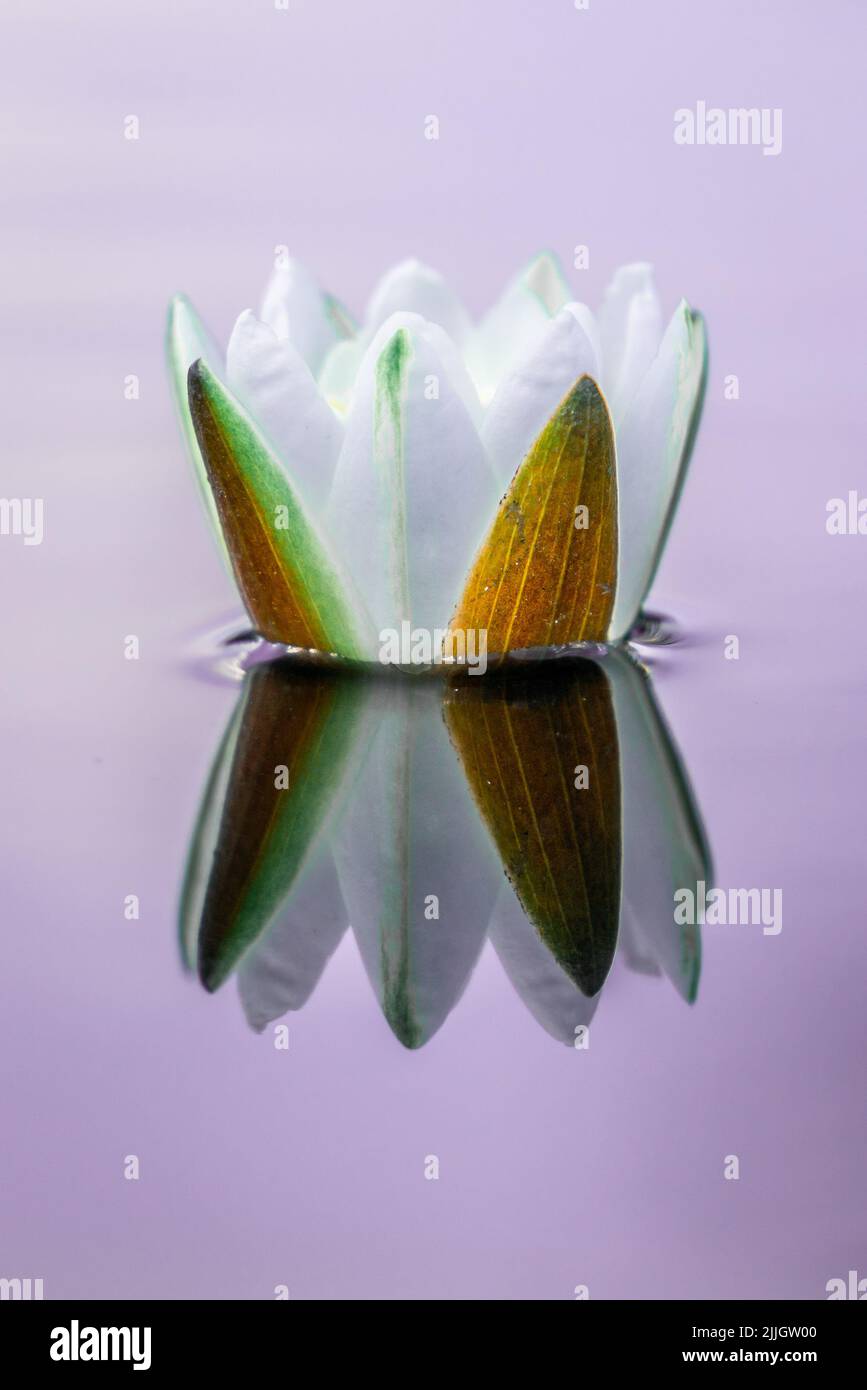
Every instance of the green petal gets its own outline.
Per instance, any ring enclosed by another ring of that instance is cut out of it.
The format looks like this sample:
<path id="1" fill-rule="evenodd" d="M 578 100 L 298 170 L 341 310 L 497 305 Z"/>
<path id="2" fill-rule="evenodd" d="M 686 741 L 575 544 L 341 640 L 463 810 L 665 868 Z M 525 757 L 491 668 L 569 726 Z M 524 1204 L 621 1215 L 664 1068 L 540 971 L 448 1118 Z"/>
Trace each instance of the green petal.
<path id="1" fill-rule="evenodd" d="M 192 418 L 237 583 L 254 626 L 269 641 L 359 660 L 372 658 L 376 650 L 368 620 L 285 473 L 251 418 L 202 360 L 190 368 L 188 390 Z"/>

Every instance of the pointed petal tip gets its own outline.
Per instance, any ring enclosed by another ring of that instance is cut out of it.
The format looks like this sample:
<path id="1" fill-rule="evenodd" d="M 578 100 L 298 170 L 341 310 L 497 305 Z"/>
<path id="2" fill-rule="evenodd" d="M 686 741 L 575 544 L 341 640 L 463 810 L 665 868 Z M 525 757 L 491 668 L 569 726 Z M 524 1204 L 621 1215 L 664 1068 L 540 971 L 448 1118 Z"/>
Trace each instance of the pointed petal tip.
<path id="1" fill-rule="evenodd" d="M 195 411 L 195 407 L 207 396 L 209 389 L 212 385 L 214 378 L 203 358 L 196 358 L 189 367 L 187 374 L 187 390 L 191 413 Z"/>
<path id="2" fill-rule="evenodd" d="M 192 411 L 194 395 L 197 402 L 213 400 L 218 394 L 222 393 L 235 399 L 205 358 L 199 357 L 192 362 L 187 373 L 187 387 L 190 405 Z"/>
<path id="3" fill-rule="evenodd" d="M 407 325 L 400 325 L 386 339 L 376 357 L 375 371 L 378 388 L 382 393 L 384 400 L 388 401 L 393 412 L 399 409 L 401 395 L 406 377 L 406 368 L 412 354 L 412 331 Z"/>
<path id="4" fill-rule="evenodd" d="M 380 354 L 380 360 L 386 358 L 397 366 L 401 364 L 411 349 L 411 334 L 412 330 L 410 326 L 404 324 L 395 328 L 394 332 L 389 336 Z"/>
<path id="5" fill-rule="evenodd" d="M 170 316 L 178 312 L 183 309 L 188 310 L 193 308 L 192 303 L 188 295 L 184 292 L 177 292 L 169 298 L 168 311 Z"/>
<path id="6" fill-rule="evenodd" d="M 190 299 L 186 294 L 180 292 L 175 294 L 169 299 L 166 312 L 166 342 L 168 351 L 179 351 L 174 342 L 175 338 L 183 333 L 198 330 L 200 323 L 199 317 Z"/>
<path id="7" fill-rule="evenodd" d="M 653 278 L 654 272 L 653 263 L 645 260 L 623 263 L 616 268 L 611 278 L 613 283 L 623 279 L 632 278 L 636 280 Z"/>
<path id="8" fill-rule="evenodd" d="M 412 256 L 407 256 L 394 265 L 390 274 L 405 273 L 411 273 L 429 275 L 434 275 L 441 278 L 439 273 L 427 263 L 416 257 Z"/>
<path id="9" fill-rule="evenodd" d="M 554 316 L 572 297 L 571 289 L 566 280 L 559 257 L 552 250 L 543 250 L 537 254 L 523 272 L 521 278 L 528 290 L 540 300 L 548 314 Z"/>
<path id="10" fill-rule="evenodd" d="M 426 1044 L 429 1039 L 425 1036 L 421 1030 L 414 1027 L 409 1031 L 405 1032 L 399 1029 L 390 1023 L 393 1034 L 401 1045 L 408 1051 L 417 1051 Z"/>
<path id="11" fill-rule="evenodd" d="M 238 314 L 234 327 L 236 328 L 240 325 L 246 326 L 251 325 L 255 325 L 267 330 L 273 334 L 274 330 L 260 318 L 258 314 L 251 308 L 247 307 Z"/>
<path id="12" fill-rule="evenodd" d="M 537 269 L 553 267 L 559 272 L 561 268 L 559 256 L 551 247 L 543 247 L 533 255 L 523 268 L 522 274 L 525 278 L 532 276 Z"/>
<path id="13" fill-rule="evenodd" d="M 228 373 L 227 380 L 232 381 L 232 363 L 241 355 L 267 349 L 274 350 L 282 342 L 273 326 L 265 321 L 253 309 L 245 308 L 238 315 L 232 326 L 226 350 L 226 356 Z"/>
<path id="14" fill-rule="evenodd" d="M 208 994 L 215 994 L 225 981 L 225 975 L 215 960 L 204 961 L 200 959 L 197 965 L 196 970 L 200 984 Z"/>
<path id="15" fill-rule="evenodd" d="M 202 351 L 206 350 L 216 360 L 220 360 L 221 354 L 218 345 L 203 321 L 195 305 L 186 293 L 178 292 L 169 299 L 166 314 L 166 327 L 167 339 L 171 348 L 180 355 L 187 355 L 191 344 L 197 343 Z"/>
<path id="16" fill-rule="evenodd" d="M 686 315 L 690 336 L 690 343 L 692 347 L 698 335 L 703 335 L 706 341 L 707 330 L 705 317 L 701 311 L 690 306 L 687 301 L 682 300 L 683 308 Z"/>
<path id="17" fill-rule="evenodd" d="M 604 391 L 596 378 L 588 373 L 583 373 L 568 391 L 559 409 L 566 408 L 575 412 L 579 406 L 588 406 L 600 408 L 604 411 L 613 438 L 614 430 L 611 409 Z"/>
<path id="18" fill-rule="evenodd" d="M 428 321 L 439 325 L 455 340 L 464 341 L 471 328 L 469 317 L 460 300 L 441 272 L 415 258 L 409 258 L 390 268 L 375 285 L 368 299 L 364 318 L 368 337 L 376 333 L 395 311 L 413 311 L 423 314 Z"/>

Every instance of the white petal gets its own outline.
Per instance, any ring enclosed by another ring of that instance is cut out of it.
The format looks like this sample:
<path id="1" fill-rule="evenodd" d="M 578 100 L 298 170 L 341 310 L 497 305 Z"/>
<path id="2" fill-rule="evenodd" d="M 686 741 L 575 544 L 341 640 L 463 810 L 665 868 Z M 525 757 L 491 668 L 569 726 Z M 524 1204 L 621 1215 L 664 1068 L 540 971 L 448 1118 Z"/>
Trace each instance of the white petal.
<path id="1" fill-rule="evenodd" d="M 636 619 L 654 571 L 682 473 L 701 398 L 705 356 L 703 322 L 691 313 L 685 301 L 681 301 L 665 332 L 660 348 L 617 432 L 618 502 L 618 583 L 609 637 L 617 641 L 627 634 Z"/>
<path id="2" fill-rule="evenodd" d="M 603 385 L 615 422 L 634 395 L 657 351 L 662 331 L 661 311 L 650 264 L 634 263 L 619 268 L 613 277 L 598 315 L 602 352 Z"/>
<path id="3" fill-rule="evenodd" d="M 571 293 L 555 258 L 549 253 L 541 253 L 511 281 L 497 301 L 470 336 L 465 354 L 469 369 L 484 404 L 490 400 L 501 378 L 533 345 L 550 319 L 571 300 Z"/>
<path id="4" fill-rule="evenodd" d="M 618 377 L 611 389 L 610 406 L 616 427 L 634 399 L 638 388 L 654 358 L 660 344 L 661 318 L 659 302 L 654 291 L 643 291 L 633 296 L 629 307 L 624 348 L 621 356 Z"/>
<path id="5" fill-rule="evenodd" d="M 358 332 L 358 325 L 345 305 L 333 295 L 327 292 L 323 292 L 323 299 L 326 315 L 339 340 L 354 338 Z"/>
<path id="6" fill-rule="evenodd" d="M 278 338 L 289 339 L 315 375 L 318 371 L 327 352 L 345 333 L 331 297 L 324 294 L 315 280 L 305 267 L 295 260 L 275 265 L 263 296 L 260 318 L 274 330 Z"/>
<path id="7" fill-rule="evenodd" d="M 449 383 L 455 390 L 476 428 L 480 427 L 484 414 L 478 392 L 465 364 L 464 359 L 452 338 L 437 323 L 429 323 L 415 315 L 399 315 L 394 320 L 395 324 L 412 328 L 427 343 L 442 365 Z"/>
<path id="8" fill-rule="evenodd" d="M 311 994 L 349 925 L 330 850 L 324 845 L 320 854 L 262 939 L 243 960 L 238 970 L 238 988 L 245 1014 L 250 1025 L 258 1032 L 290 1010 L 300 1010 Z"/>
<path id="9" fill-rule="evenodd" d="M 545 328 L 528 355 L 503 378 L 485 415 L 481 436 L 502 487 L 507 486 L 519 465 L 572 386 L 585 373 L 598 378 L 598 360 L 593 345 L 572 306 L 566 306 Z"/>
<path id="10" fill-rule="evenodd" d="M 391 1028 L 406 1046 L 419 1047 L 435 1033 L 462 994 L 484 943 L 486 929 L 502 875 L 488 844 L 442 718 L 439 686 L 407 681 L 370 683 L 369 725 L 360 732 L 369 753 L 332 841 L 343 896 L 365 967 Z"/>
<path id="11" fill-rule="evenodd" d="M 526 1006 L 541 1025 L 553 1038 L 573 1046 L 577 1028 L 590 1023 L 602 994 L 586 998 L 560 966 L 524 912 L 511 886 L 505 883 L 496 904 L 489 929 L 490 939 L 512 984 Z"/>
<path id="12" fill-rule="evenodd" d="M 318 385 L 321 394 L 335 413 L 342 417 L 346 414 L 351 403 L 355 382 L 366 348 L 365 340 L 359 338 L 338 341 L 326 355 L 318 376 Z"/>
<path id="13" fill-rule="evenodd" d="M 498 492 L 494 476 L 469 412 L 436 348 L 437 335 L 432 327 L 402 326 L 398 315 L 381 328 L 362 363 L 328 508 L 328 530 L 367 604 L 377 630 L 398 629 L 404 618 L 429 631 L 447 626 L 472 557 L 496 506 Z"/>
<path id="14" fill-rule="evenodd" d="M 306 363 L 288 340 L 278 338 L 271 327 L 257 319 L 250 311 L 243 311 L 235 324 L 227 350 L 227 383 L 267 437 L 294 482 L 316 515 L 321 515 L 329 492 L 344 435 L 341 423 L 322 397 Z"/>
<path id="15" fill-rule="evenodd" d="M 549 316 L 556 314 L 571 298 L 571 293 L 557 258 L 551 253 L 546 251 L 538 254 L 517 277 L 527 292 L 538 298 Z"/>
<path id="16" fill-rule="evenodd" d="M 591 343 L 597 364 L 597 381 L 601 384 L 603 360 L 599 327 L 595 314 L 589 306 L 579 301 L 570 301 L 565 307 L 575 317 Z"/>
<path id="17" fill-rule="evenodd" d="M 403 326 L 419 332 L 437 353 L 451 383 L 458 392 L 475 424 L 480 426 L 483 413 L 478 394 L 461 355 L 452 339 L 438 324 L 429 322 L 416 313 L 403 311 L 393 315 L 373 333 L 366 336 L 340 342 L 329 353 L 320 372 L 319 383 L 320 392 L 339 416 L 345 416 L 352 404 L 362 363 L 374 344 L 372 361 L 395 330 Z"/>
<path id="18" fill-rule="evenodd" d="M 392 267 L 380 280 L 372 293 L 365 316 L 365 327 L 370 334 L 380 327 L 391 315 L 403 311 L 416 313 L 431 323 L 439 325 L 456 343 L 463 344 L 470 329 L 470 320 L 458 297 L 440 274 L 417 260 L 407 259 Z"/>
<path id="19" fill-rule="evenodd" d="M 621 792 L 623 812 L 623 910 L 648 949 L 684 997 L 692 1001 L 697 988 L 700 959 L 699 927 L 675 923 L 675 891 L 680 888 L 695 888 L 699 879 L 711 883 L 712 869 L 704 834 L 686 775 L 666 726 L 657 709 L 649 681 L 639 667 L 622 651 L 611 651 L 605 662 L 613 694 L 621 768 Z"/>

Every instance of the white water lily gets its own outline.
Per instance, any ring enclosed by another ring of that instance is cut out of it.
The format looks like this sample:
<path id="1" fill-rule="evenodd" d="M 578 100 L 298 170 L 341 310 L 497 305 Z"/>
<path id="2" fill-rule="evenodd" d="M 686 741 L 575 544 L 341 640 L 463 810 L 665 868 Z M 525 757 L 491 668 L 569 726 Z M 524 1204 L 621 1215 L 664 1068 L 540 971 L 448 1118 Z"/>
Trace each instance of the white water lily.
<path id="1" fill-rule="evenodd" d="M 553 257 L 543 253 L 513 279 L 492 309 L 475 325 L 441 275 L 415 261 L 404 261 L 386 274 L 372 293 L 361 327 L 294 261 L 275 268 L 258 313 L 242 312 L 223 355 L 185 297 L 175 298 L 170 309 L 168 353 L 175 395 L 191 454 L 254 626 L 271 640 L 367 661 L 379 659 L 383 631 L 446 629 L 463 615 L 496 634 L 495 651 L 560 646 L 581 640 L 616 642 L 628 636 L 648 591 L 676 506 L 700 415 L 706 369 L 704 321 L 682 299 L 665 327 L 650 267 L 637 263 L 617 270 L 597 313 L 575 300 Z"/>

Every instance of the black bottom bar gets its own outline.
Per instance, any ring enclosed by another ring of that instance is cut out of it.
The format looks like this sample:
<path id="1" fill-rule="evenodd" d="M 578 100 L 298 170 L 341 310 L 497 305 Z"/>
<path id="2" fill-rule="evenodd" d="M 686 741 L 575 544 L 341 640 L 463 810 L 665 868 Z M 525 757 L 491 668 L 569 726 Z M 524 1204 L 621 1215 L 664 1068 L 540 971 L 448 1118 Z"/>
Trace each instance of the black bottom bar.
<path id="1" fill-rule="evenodd" d="M 278 1370 L 297 1371 L 300 1344 L 313 1354 L 320 1343 L 318 1319 L 310 1320 L 309 1305 L 298 1302 L 41 1302 L 5 1301 L 0 1304 L 0 1327 L 6 1366 L 12 1360 L 20 1369 L 94 1375 L 102 1366 L 116 1373 L 164 1374 L 187 1368 L 216 1372 Z M 565 1328 L 576 1338 L 576 1348 L 592 1349 L 616 1371 L 633 1368 L 666 1370 L 682 1366 L 810 1366 L 827 1372 L 853 1364 L 864 1324 L 858 1311 L 844 1302 L 586 1302 L 562 1310 L 550 1327 L 560 1336 Z M 426 1362 L 432 1345 L 438 1347 L 446 1371 L 442 1324 L 414 1333 L 410 1321 L 400 1324 L 401 1337 L 420 1336 Z M 370 1324 L 365 1339 L 345 1342 L 363 1360 L 358 1369 L 370 1375 Z M 485 1363 L 496 1360 L 496 1343 L 486 1340 Z M 333 1340 L 329 1337 L 322 1343 L 329 1365 L 333 1362 Z M 501 1346 L 515 1346 L 515 1323 Z M 334 1326 L 346 1331 L 345 1314 L 338 1313 Z"/>

